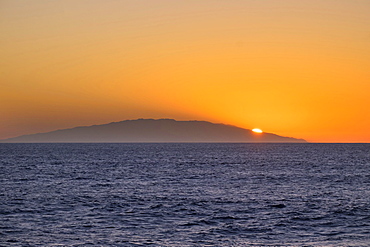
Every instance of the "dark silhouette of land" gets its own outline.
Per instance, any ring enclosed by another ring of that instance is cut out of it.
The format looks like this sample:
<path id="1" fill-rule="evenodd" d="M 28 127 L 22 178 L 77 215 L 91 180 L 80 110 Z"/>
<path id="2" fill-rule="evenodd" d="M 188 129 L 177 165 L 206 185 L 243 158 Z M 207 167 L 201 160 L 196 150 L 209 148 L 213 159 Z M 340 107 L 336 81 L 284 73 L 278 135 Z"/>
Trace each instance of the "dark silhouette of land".
<path id="1" fill-rule="evenodd" d="M 3 143 L 69 143 L 80 142 L 78 143 L 95 142 L 111 143 L 120 142 L 124 143 L 131 142 L 283 142 L 306 142 L 305 140 L 285 137 L 270 133 L 255 133 L 250 130 L 228 125 L 220 124 L 216 124 L 204 121 L 178 121 L 171 119 L 138 119 L 136 120 L 129 120 L 100 125 L 87 126 L 68 129 L 58 130 L 50 132 L 27 135 L 2 140 Z"/>

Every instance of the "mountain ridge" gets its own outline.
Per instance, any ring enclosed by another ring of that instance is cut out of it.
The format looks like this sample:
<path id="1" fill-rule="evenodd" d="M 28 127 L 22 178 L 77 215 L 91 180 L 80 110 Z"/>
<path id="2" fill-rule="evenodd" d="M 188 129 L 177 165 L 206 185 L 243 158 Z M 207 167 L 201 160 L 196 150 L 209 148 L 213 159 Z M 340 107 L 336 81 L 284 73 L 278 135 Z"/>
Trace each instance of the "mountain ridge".
<path id="1" fill-rule="evenodd" d="M 0 140 L 3 143 L 72 143 L 91 143 L 89 142 L 98 143 L 110 143 L 153 142 L 227 142 L 295 142 L 306 142 L 306 140 L 289 137 L 280 136 L 272 133 L 255 133 L 250 130 L 231 125 L 196 120 L 184 121 L 179 121 L 172 119 L 165 118 L 159 119 L 141 119 L 119 121 L 99 125 L 81 126 L 42 133 L 31 134 Z"/>

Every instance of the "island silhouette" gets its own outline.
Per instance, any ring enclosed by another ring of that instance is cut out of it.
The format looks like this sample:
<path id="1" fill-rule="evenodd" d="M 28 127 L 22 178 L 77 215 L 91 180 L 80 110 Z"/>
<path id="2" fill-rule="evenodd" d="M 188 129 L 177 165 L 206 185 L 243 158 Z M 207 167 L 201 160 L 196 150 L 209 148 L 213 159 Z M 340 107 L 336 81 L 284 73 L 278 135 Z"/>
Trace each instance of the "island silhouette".
<path id="1" fill-rule="evenodd" d="M 68 129 L 63 129 L 49 132 L 26 135 L 0 140 L 4 143 L 130 143 L 134 142 L 141 143 L 150 142 L 154 143 L 177 142 L 250 142 L 299 143 L 306 142 L 306 140 L 280 136 L 272 133 L 255 133 L 251 130 L 229 125 L 204 121 L 179 121 L 172 119 L 138 119 L 134 120 L 128 120 L 99 125 L 77 127 Z"/>

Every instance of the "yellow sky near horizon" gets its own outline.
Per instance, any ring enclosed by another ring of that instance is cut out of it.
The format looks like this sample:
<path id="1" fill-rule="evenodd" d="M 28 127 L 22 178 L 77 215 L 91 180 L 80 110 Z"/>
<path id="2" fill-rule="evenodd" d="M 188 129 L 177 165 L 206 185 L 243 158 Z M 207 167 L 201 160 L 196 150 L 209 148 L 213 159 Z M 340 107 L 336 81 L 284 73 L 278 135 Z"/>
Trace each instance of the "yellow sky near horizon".
<path id="1" fill-rule="evenodd" d="M 84 125 L 91 125 L 138 118 L 174 118 L 180 120 L 203 120 L 234 125 L 248 129 L 259 128 L 267 132 L 304 139 L 314 142 L 370 142 L 370 14 L 370 0 L 300 0 L 266 1 L 244 0 L 213 1 L 209 0 L 134 0 L 90 0 L 40 1 L 1 0 L 0 8 L 0 139 L 19 135 Z"/>

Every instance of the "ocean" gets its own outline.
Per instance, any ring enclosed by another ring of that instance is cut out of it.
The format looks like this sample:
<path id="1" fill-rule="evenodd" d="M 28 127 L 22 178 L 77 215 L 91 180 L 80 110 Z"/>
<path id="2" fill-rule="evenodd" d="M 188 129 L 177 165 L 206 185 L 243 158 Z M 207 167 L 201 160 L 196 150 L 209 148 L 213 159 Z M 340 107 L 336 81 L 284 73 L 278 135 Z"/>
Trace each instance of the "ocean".
<path id="1" fill-rule="evenodd" d="M 0 144 L 0 246 L 370 246 L 370 144 L 296 144 L 192 143 L 76 144 Z"/>

